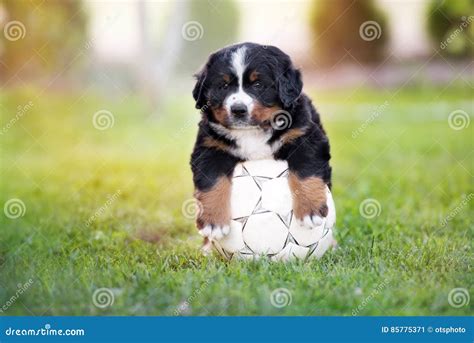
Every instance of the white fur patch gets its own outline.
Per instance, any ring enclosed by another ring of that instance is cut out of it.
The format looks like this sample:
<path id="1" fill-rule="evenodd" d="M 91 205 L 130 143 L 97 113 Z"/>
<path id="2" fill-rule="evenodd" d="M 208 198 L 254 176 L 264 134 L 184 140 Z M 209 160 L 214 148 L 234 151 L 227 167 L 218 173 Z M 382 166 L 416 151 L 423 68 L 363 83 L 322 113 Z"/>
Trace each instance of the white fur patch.
<path id="1" fill-rule="evenodd" d="M 246 47 L 241 47 L 234 52 L 232 56 L 232 67 L 234 70 L 238 78 L 239 84 L 240 87 L 242 85 L 242 81 L 243 75 L 245 71 L 246 65 L 245 61 L 246 51 Z"/>
<path id="2" fill-rule="evenodd" d="M 271 131 L 265 131 L 261 128 L 239 129 L 228 129 L 219 124 L 211 123 L 209 124 L 219 133 L 234 141 L 238 148 L 231 148 L 231 153 L 245 160 L 250 160 L 269 159 L 273 158 L 273 155 L 282 145 L 281 141 L 275 142 L 271 145 L 267 143 L 272 134 Z"/>
<path id="3" fill-rule="evenodd" d="M 245 59 L 246 53 L 246 47 L 241 47 L 233 53 L 232 58 L 231 64 L 234 71 L 238 79 L 238 91 L 229 95 L 224 102 L 224 106 L 228 113 L 231 113 L 230 109 L 233 104 L 238 103 L 244 103 L 247 107 L 248 113 L 252 112 L 254 106 L 252 97 L 249 96 L 243 89 L 243 77 L 246 67 Z"/>
<path id="4" fill-rule="evenodd" d="M 269 139 L 271 137 L 271 133 L 267 133 L 260 129 L 245 129 L 243 130 L 230 130 L 232 139 L 235 140 L 238 147 L 235 151 L 236 155 L 248 160 L 255 160 L 268 158 L 272 158 L 273 151 L 270 145 L 266 143 Z"/>

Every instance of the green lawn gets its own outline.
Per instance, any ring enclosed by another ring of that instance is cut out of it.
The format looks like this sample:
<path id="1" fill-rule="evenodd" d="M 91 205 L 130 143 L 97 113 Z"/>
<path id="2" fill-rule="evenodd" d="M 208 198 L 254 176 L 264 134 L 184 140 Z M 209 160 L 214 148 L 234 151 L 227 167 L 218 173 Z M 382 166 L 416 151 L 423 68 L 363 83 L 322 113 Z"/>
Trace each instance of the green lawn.
<path id="1" fill-rule="evenodd" d="M 465 288 L 473 295 L 472 247 L 473 229 L 474 122 L 462 130 L 453 130 L 448 124 L 448 113 L 460 109 L 472 114 L 472 95 L 467 88 L 451 86 L 450 89 L 357 90 L 315 93 L 314 98 L 332 143 L 333 191 L 337 209 L 337 239 L 340 247 L 317 261 L 282 264 L 267 262 L 225 262 L 217 256 L 203 257 L 199 251 L 201 240 L 192 222 L 181 214 L 182 203 L 193 195 L 189 162 L 198 116 L 189 97 L 170 99 L 156 114 L 149 113 L 137 97 L 107 99 L 96 96 L 91 88 L 84 93 L 50 95 L 32 90 L 10 91 L 0 93 L 1 133 L 1 167 L 0 205 L 15 197 L 22 200 L 27 211 L 17 219 L 0 214 L 0 315 L 212 315 L 472 315 L 474 300 L 459 309 L 448 304 L 448 294 L 454 288 Z M 102 131 L 95 129 L 92 123 L 93 113 L 103 109 L 113 112 L 114 127 Z M 381 207 L 381 214 L 369 220 L 360 215 L 358 206 L 367 198 L 377 199 Z M 100 288 L 109 288 L 114 296 L 113 305 L 102 308 L 93 305 L 93 293 Z M 276 288 L 286 288 L 291 296 L 291 304 L 280 309 L 271 305 L 270 296 Z M 30 108 L 11 125 L 19 107 L 31 102 Z M 30 285 L 19 295 L 18 287 L 31 279 Z"/>

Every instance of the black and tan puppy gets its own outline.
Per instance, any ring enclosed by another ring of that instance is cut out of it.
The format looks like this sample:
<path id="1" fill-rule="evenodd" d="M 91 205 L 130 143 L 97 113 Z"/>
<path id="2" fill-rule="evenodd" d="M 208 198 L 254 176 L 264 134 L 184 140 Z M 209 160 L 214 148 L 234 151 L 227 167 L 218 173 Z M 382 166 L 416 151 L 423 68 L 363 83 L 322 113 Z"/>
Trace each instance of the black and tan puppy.
<path id="1" fill-rule="evenodd" d="M 200 202 L 201 208 L 198 214 L 197 227 L 205 238 L 219 238 L 229 233 L 231 180 L 235 165 L 241 161 L 270 158 L 287 161 L 289 166 L 289 183 L 293 198 L 293 207 L 295 218 L 308 228 L 320 225 L 328 210 L 326 203 L 326 186 L 331 184 L 330 150 L 329 143 L 318 114 L 307 95 L 302 92 L 303 85 L 300 72 L 293 65 L 289 57 L 278 48 L 250 43 L 244 43 L 227 47 L 212 54 L 203 69 L 196 75 L 197 81 L 193 93 L 197 108 L 201 110 L 202 118 L 199 124 L 199 130 L 191 160 L 196 199 Z"/>

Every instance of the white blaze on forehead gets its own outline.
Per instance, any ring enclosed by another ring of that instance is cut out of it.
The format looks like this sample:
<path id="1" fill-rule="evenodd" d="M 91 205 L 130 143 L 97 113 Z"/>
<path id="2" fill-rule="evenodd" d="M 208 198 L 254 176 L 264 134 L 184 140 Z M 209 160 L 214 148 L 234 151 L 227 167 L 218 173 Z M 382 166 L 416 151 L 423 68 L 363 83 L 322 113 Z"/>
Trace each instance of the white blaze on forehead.
<path id="1" fill-rule="evenodd" d="M 238 82 L 238 91 L 229 95 L 224 102 L 224 106 L 229 113 L 232 105 L 236 103 L 244 103 L 247 107 L 249 114 L 253 108 L 253 100 L 243 89 L 243 76 L 247 66 L 245 62 L 246 54 L 246 47 L 241 47 L 234 52 L 232 56 L 231 62 L 232 68 L 237 78 Z"/>
<path id="2" fill-rule="evenodd" d="M 234 52 L 232 56 L 232 67 L 238 78 L 239 84 L 240 87 L 242 85 L 243 75 L 245 71 L 246 64 L 245 63 L 246 51 L 246 47 L 241 47 Z"/>

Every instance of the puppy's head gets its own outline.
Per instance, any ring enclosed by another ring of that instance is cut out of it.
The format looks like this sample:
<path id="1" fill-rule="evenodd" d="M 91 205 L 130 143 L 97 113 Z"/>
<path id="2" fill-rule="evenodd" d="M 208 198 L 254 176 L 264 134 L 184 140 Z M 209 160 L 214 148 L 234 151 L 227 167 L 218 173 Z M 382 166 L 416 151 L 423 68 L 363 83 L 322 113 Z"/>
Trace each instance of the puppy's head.
<path id="1" fill-rule="evenodd" d="M 196 76 L 197 80 L 193 93 L 197 108 L 207 115 L 209 120 L 220 124 L 229 129 L 265 128 L 270 126 L 270 122 L 274 114 L 282 110 L 290 111 L 295 102 L 301 94 L 302 86 L 301 74 L 293 65 L 289 57 L 278 48 L 271 46 L 264 46 L 252 43 L 244 43 L 227 47 L 212 54 L 203 69 Z"/>

